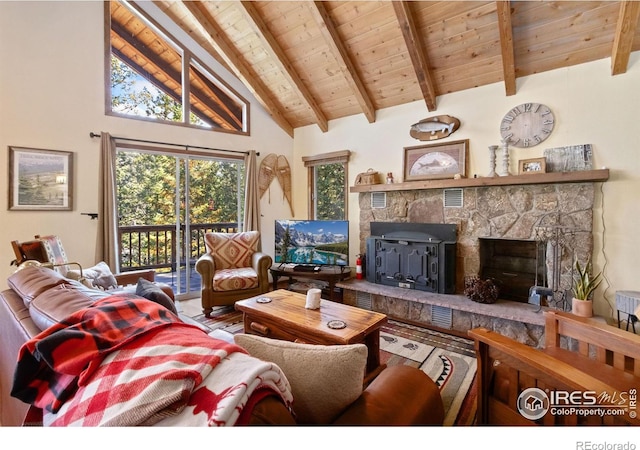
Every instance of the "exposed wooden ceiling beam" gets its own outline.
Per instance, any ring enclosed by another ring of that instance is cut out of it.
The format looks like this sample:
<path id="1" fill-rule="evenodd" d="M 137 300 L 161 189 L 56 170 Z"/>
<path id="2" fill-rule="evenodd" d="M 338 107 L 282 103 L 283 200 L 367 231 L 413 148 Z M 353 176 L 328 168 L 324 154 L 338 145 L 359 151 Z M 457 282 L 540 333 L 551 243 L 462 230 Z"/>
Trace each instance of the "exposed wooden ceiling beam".
<path id="1" fill-rule="evenodd" d="M 432 111 L 436 110 L 436 94 L 434 85 L 428 63 L 428 58 L 425 49 L 424 49 L 411 12 L 411 8 L 409 2 L 401 1 L 392 2 L 397 19 L 416 75 L 428 110 Z"/>
<path id="2" fill-rule="evenodd" d="M 626 73 L 630 54 L 640 15 L 640 4 L 638 1 L 624 0 L 620 2 L 620 9 L 615 33 L 611 59 L 611 73 L 614 75 Z"/>
<path id="3" fill-rule="evenodd" d="M 375 109 L 372 101 L 366 89 L 364 84 L 359 76 L 355 65 L 351 60 L 344 44 L 338 33 L 336 27 L 323 2 L 319 1 L 307 2 L 309 9 L 320 29 L 322 35 L 326 43 L 331 49 L 334 56 L 338 60 L 342 73 L 359 103 L 360 107 L 370 123 L 375 122 Z"/>
<path id="4" fill-rule="evenodd" d="M 201 2 L 196 2 L 188 1 L 183 4 L 206 31 L 211 39 L 210 43 L 225 60 L 225 61 L 233 70 L 238 77 L 252 93 L 279 126 L 293 138 L 293 126 L 287 121 L 279 107 L 272 101 L 268 90 L 243 59 L 238 56 L 233 45 L 226 36 L 223 30 L 219 27 L 206 8 Z"/>
<path id="5" fill-rule="evenodd" d="M 248 15 L 247 20 L 256 34 L 260 37 L 264 44 L 264 49 L 273 59 L 278 64 L 281 71 L 285 77 L 298 92 L 313 114 L 318 125 L 323 132 L 328 132 L 328 120 L 315 100 L 309 90 L 300 78 L 290 62 L 288 58 L 264 22 L 259 12 L 252 1 L 242 1 L 241 3 Z"/>
<path id="6" fill-rule="evenodd" d="M 219 109 L 227 114 L 235 123 L 235 130 L 243 130 L 243 114 L 244 106 L 243 102 L 236 103 L 233 98 L 228 96 L 209 76 L 198 68 L 191 66 L 190 81 L 188 84 L 189 90 L 188 92 L 189 96 L 194 96 L 198 99 L 204 95 L 205 104 L 208 105 L 211 103 L 218 106 Z M 196 81 L 201 87 L 195 88 Z"/>
<path id="7" fill-rule="evenodd" d="M 503 75 L 506 95 L 508 96 L 516 94 L 515 58 L 514 54 L 513 33 L 511 19 L 511 10 L 510 1 L 506 1 L 498 0 L 496 4 L 500 38 L 500 43 L 502 58 Z"/>

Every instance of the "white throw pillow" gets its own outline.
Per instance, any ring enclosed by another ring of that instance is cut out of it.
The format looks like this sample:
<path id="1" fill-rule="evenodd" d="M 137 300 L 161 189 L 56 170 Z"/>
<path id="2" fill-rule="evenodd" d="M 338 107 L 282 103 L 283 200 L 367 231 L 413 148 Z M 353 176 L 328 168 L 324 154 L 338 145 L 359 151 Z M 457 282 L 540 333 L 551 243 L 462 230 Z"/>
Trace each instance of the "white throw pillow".
<path id="1" fill-rule="evenodd" d="M 93 267 L 82 270 L 82 277 L 79 270 L 68 270 L 66 276 L 69 278 L 81 281 L 89 287 L 103 290 L 107 290 L 118 287 L 117 282 L 109 267 L 106 263 L 101 261 Z"/>
<path id="2" fill-rule="evenodd" d="M 362 392 L 368 350 L 364 344 L 326 346 L 322 345 L 302 344 L 245 334 L 234 335 L 235 343 L 247 350 L 254 357 L 277 364 L 285 374 L 291 386 L 294 400 L 293 406 L 298 424 L 331 424 L 343 410 L 359 397 Z"/>

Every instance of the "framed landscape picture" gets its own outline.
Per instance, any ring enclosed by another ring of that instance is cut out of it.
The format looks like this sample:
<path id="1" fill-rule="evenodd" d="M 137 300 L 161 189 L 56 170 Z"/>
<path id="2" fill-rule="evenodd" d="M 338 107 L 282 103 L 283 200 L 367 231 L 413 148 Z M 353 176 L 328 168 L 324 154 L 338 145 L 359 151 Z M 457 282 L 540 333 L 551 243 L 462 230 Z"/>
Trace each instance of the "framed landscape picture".
<path id="1" fill-rule="evenodd" d="M 466 177 L 466 161 L 469 143 L 468 139 L 440 144 L 424 145 L 404 148 L 404 181 L 413 181 L 435 179 L 453 179 L 458 175 L 461 177 Z"/>
<path id="2" fill-rule="evenodd" d="M 15 147 L 9 146 L 9 210 L 73 210 L 73 152 Z"/>

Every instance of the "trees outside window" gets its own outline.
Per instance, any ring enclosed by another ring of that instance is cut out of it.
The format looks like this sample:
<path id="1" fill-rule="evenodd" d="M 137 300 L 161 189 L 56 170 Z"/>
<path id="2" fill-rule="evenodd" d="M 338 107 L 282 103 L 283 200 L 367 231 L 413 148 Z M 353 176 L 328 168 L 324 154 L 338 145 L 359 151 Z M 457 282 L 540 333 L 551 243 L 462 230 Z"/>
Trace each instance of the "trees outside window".
<path id="1" fill-rule="evenodd" d="M 205 233 L 212 231 L 234 232 L 239 229 L 244 210 L 245 171 L 243 159 L 227 159 L 184 152 L 172 154 L 170 150 L 150 147 L 138 148 L 133 144 L 119 149 L 116 156 L 116 172 L 118 227 L 120 239 L 120 267 L 126 270 L 141 268 L 153 268 L 160 272 L 186 272 L 185 285 L 178 284 L 173 290 L 178 294 L 197 293 L 200 285 L 191 282 L 195 262 L 205 251 Z"/>
<path id="2" fill-rule="evenodd" d="M 187 222 L 185 214 L 189 213 L 188 222 L 193 224 L 239 223 L 244 195 L 244 165 L 242 161 L 229 161 L 212 158 L 193 157 L 186 159 L 182 156 L 131 150 L 122 150 L 117 153 L 117 167 L 116 174 L 119 226 L 154 225 L 164 225 Z M 188 169 L 188 196 L 185 195 L 187 175 Z M 176 209 L 176 197 L 179 203 Z"/>
<path id="3" fill-rule="evenodd" d="M 347 184 L 348 176 L 348 163 L 350 152 L 346 150 L 307 157 L 303 157 L 303 162 L 308 169 L 309 179 L 309 218 L 317 220 L 346 220 L 348 215 L 347 202 L 348 188 Z"/>
<path id="4" fill-rule="evenodd" d="M 343 164 L 337 163 L 332 164 L 320 165 L 314 167 L 314 193 L 313 197 L 315 201 L 314 209 L 315 213 L 315 219 L 326 220 L 344 220 L 346 217 L 345 182 L 345 168 Z"/>

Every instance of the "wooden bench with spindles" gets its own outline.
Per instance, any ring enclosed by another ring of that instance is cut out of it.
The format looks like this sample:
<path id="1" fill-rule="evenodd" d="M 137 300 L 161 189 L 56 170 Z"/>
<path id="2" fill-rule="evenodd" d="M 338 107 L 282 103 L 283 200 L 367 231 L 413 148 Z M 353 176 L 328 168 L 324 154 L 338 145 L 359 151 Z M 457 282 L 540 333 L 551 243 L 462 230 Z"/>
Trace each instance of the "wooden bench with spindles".
<path id="1" fill-rule="evenodd" d="M 505 425 L 639 425 L 637 395 L 640 388 L 640 336 L 609 325 L 596 318 L 582 318 L 566 312 L 556 311 L 545 311 L 545 343 L 542 349 L 534 348 L 484 328 L 470 329 L 469 334 L 475 341 L 478 363 L 478 424 Z M 577 406 L 572 412 L 567 407 L 553 414 L 551 400 L 549 410 L 543 417 L 533 420 L 524 416 L 518 408 L 518 398 L 525 389 L 535 387 L 556 399 L 563 399 L 569 394 L 573 400 L 562 400 L 562 404 Z M 588 412 L 598 408 L 603 411 L 603 415 Z"/>

